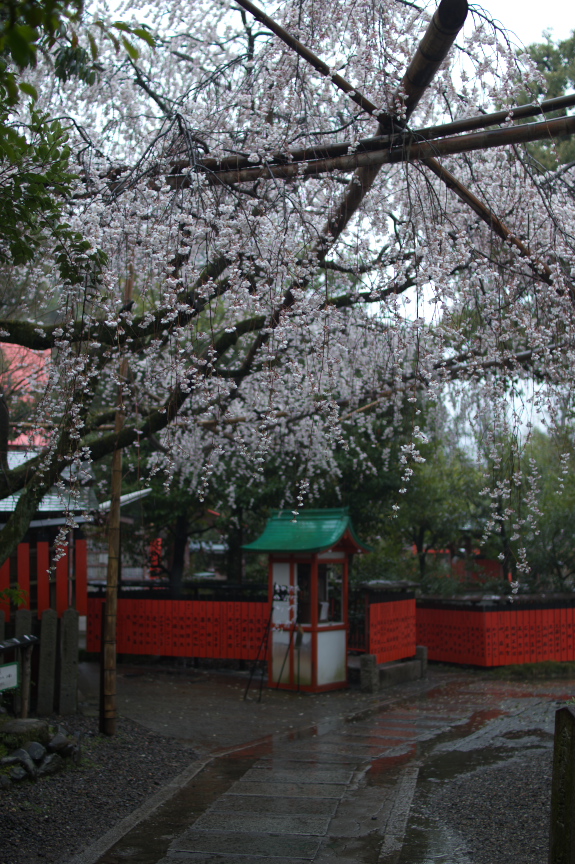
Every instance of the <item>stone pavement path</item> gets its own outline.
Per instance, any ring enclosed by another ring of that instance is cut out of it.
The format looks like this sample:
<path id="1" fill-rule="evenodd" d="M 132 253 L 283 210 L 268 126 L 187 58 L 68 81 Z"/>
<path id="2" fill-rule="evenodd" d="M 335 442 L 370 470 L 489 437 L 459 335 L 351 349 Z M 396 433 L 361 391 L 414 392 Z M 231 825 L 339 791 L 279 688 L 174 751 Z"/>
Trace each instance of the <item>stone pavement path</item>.
<path id="1" fill-rule="evenodd" d="M 253 746 L 239 748 L 213 759 L 183 788 L 100 857 L 82 858 L 82 864 L 250 864 L 267 860 L 275 864 L 395 864 L 428 862 L 428 856 L 412 857 L 406 833 L 414 793 L 432 781 L 449 783 L 453 771 L 467 770 L 464 763 L 469 752 L 474 760 L 503 764 L 531 747 L 549 746 L 556 700 L 563 698 L 559 682 L 547 689 L 528 684 L 500 684 L 475 677 L 457 676 L 447 680 L 423 682 L 397 689 L 397 699 L 366 709 L 354 719 L 330 718 L 304 731 L 266 737 Z M 446 765 L 444 780 L 428 776 L 434 762 Z M 430 857 L 453 864 L 453 859 L 438 853 Z"/>
<path id="2" fill-rule="evenodd" d="M 419 769 L 414 758 L 418 744 L 445 734 L 452 725 L 469 717 L 469 706 L 458 714 L 446 715 L 427 710 L 422 717 L 418 709 L 393 708 L 377 718 L 372 717 L 298 741 L 284 743 L 280 751 L 261 757 L 181 835 L 173 840 L 161 864 L 184 862 L 202 864 L 238 864 L 265 859 L 277 864 L 304 862 L 355 864 L 362 862 L 393 863 L 399 855 Z"/>

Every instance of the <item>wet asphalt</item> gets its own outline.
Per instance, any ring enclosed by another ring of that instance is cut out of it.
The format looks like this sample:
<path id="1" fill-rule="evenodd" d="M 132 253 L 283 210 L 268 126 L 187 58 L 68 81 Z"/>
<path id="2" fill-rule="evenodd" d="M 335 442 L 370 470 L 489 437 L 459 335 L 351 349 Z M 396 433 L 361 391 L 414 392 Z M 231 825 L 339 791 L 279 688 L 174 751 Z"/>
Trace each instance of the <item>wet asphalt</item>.
<path id="1" fill-rule="evenodd" d="M 375 697 L 352 691 L 309 695 L 262 690 L 261 703 L 254 687 L 244 701 L 245 677 L 185 670 L 181 675 L 121 666 L 119 682 L 119 712 L 145 726 L 191 745 L 203 758 L 175 788 L 95 847 L 72 859 L 77 864 L 193 864 L 247 864 L 268 860 L 276 864 L 337 864 L 472 864 L 483 859 L 473 846 L 479 830 L 487 832 L 481 847 L 489 844 L 490 823 L 499 833 L 498 821 L 488 814 L 481 827 L 458 819 L 458 803 L 466 810 L 464 790 L 453 798 L 453 789 L 473 788 L 475 772 L 513 769 L 521 784 L 522 807 L 534 832 L 527 845 L 532 857 L 517 858 L 513 832 L 526 829 L 503 822 L 512 861 L 522 860 L 545 864 L 547 821 L 545 789 L 531 796 L 522 766 L 551 762 L 555 710 L 572 696 L 572 682 L 558 681 L 543 683 L 504 682 L 488 672 L 467 672 L 431 668 L 426 680 L 400 685 Z M 83 668 L 84 710 L 89 711 L 93 694 L 92 669 Z M 529 821 L 530 797 L 536 811 Z M 489 781 L 481 798 L 489 798 Z M 500 864 L 508 859 L 493 857 Z"/>

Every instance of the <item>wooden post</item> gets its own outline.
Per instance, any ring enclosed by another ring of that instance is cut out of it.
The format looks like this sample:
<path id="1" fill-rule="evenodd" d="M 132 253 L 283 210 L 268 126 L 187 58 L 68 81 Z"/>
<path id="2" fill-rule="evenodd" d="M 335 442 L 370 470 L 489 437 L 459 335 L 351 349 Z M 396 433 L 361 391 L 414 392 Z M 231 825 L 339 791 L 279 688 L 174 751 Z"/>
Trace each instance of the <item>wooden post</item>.
<path id="1" fill-rule="evenodd" d="M 65 611 L 60 620 L 60 638 L 58 659 L 60 671 L 58 693 L 58 713 L 62 715 L 77 713 L 78 672 L 79 630 L 79 616 L 76 610 L 70 608 Z"/>
<path id="2" fill-rule="evenodd" d="M 28 718 L 30 701 L 31 673 L 31 662 L 33 646 L 34 643 L 28 645 L 20 650 L 21 662 L 21 697 L 20 718 L 24 719 Z"/>
<path id="3" fill-rule="evenodd" d="M 15 714 L 23 718 L 27 717 L 28 705 L 25 708 L 24 703 L 26 699 L 26 687 L 24 675 L 26 662 L 30 663 L 30 654 L 27 647 L 18 649 L 17 654 L 20 662 L 21 674 L 20 689 L 14 693 L 13 702 L 13 707 Z M 14 634 L 16 638 L 32 635 L 32 614 L 30 610 L 26 609 L 19 609 L 15 614 L 15 627 Z M 28 669 L 28 703 L 29 701 L 30 675 L 30 669 Z"/>
<path id="4" fill-rule="evenodd" d="M 58 620 L 56 611 L 52 609 L 44 609 L 41 620 L 38 679 L 37 713 L 39 717 L 48 716 L 53 713 L 56 677 L 56 667 Z"/>
<path id="5" fill-rule="evenodd" d="M 103 680 L 100 711 L 100 731 L 107 735 L 114 735 L 116 731 L 117 704 L 116 699 L 116 635 L 118 588 L 120 567 L 120 500 L 122 485 L 122 449 L 117 446 L 113 453 L 111 487 L 111 501 L 108 528 L 108 556 L 106 597 L 103 632 Z M 128 359 L 123 357 L 120 366 L 120 383 L 118 397 L 118 406 L 115 418 L 115 435 L 119 436 L 124 426 L 125 416 L 123 408 L 123 386 L 128 374 Z M 124 304 L 128 305 L 131 301 L 133 289 L 133 265 L 130 265 L 124 292 Z"/>
<path id="6" fill-rule="evenodd" d="M 553 765 L 550 836 L 548 864 L 575 864 L 575 709 L 567 706 L 556 711 Z"/>

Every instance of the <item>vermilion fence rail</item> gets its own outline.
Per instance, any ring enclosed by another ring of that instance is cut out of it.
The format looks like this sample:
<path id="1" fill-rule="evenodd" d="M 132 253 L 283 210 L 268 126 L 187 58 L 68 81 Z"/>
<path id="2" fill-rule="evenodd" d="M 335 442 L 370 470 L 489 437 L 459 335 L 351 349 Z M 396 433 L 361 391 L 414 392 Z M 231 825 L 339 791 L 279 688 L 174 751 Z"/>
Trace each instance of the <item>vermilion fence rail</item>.
<path id="1" fill-rule="evenodd" d="M 575 661 L 575 608 L 568 606 L 549 608 L 520 608 L 508 607 L 500 610 L 431 608 L 418 604 L 417 613 L 417 642 L 428 647 L 430 660 L 484 666 L 494 666 L 540 662 L 549 660 L 562 661 Z"/>
<path id="2" fill-rule="evenodd" d="M 270 612 L 270 604 L 265 602 L 180 601 L 132 599 L 118 599 L 117 647 L 118 653 L 222 659 L 255 660 L 266 634 Z M 88 598 L 87 651 L 99 652 L 101 644 L 103 599 Z"/>
<path id="3" fill-rule="evenodd" d="M 44 610 L 51 608 L 56 609 L 59 617 L 72 605 L 82 615 L 87 615 L 87 541 L 83 539 L 75 539 L 73 547 L 68 547 L 64 556 L 57 563 L 52 560 L 53 551 L 49 542 L 43 541 L 19 544 L 17 554 L 0 566 L 0 590 L 17 587 L 25 592 L 26 600 L 21 608 L 31 609 L 40 619 Z M 6 621 L 10 620 L 11 609 L 9 602 L 0 602 L 0 611 L 4 611 Z M 51 563 L 54 568 L 50 571 Z"/>
<path id="4" fill-rule="evenodd" d="M 373 603 L 367 607 L 369 616 L 368 637 L 368 653 L 376 655 L 378 663 L 385 663 L 413 656 L 416 652 L 416 599 L 405 599 L 396 601 Z"/>

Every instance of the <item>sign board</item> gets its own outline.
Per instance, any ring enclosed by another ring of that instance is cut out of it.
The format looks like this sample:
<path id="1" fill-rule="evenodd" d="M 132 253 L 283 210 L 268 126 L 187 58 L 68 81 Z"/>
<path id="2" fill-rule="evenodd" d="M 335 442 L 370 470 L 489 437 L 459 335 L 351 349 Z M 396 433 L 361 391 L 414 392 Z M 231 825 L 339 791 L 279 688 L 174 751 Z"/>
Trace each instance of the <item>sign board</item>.
<path id="1" fill-rule="evenodd" d="M 0 665 L 0 692 L 6 690 L 18 688 L 20 682 L 19 663 L 16 661 L 9 663 Z"/>

